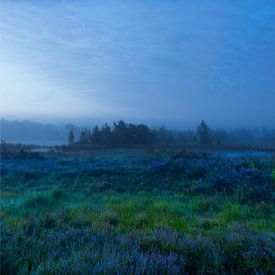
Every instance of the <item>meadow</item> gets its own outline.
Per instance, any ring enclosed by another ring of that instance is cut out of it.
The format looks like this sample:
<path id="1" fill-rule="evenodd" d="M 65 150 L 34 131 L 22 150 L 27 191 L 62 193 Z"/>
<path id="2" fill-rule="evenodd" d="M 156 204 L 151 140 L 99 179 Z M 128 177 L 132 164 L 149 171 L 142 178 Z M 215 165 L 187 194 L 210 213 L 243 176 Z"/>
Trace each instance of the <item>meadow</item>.
<path id="1" fill-rule="evenodd" d="M 270 274 L 274 273 L 275 251 L 275 157 L 246 157 L 226 158 L 203 153 L 173 152 L 120 152 L 115 150 L 105 154 L 93 152 L 84 154 L 76 153 L 6 153 L 1 156 L 1 274 Z"/>

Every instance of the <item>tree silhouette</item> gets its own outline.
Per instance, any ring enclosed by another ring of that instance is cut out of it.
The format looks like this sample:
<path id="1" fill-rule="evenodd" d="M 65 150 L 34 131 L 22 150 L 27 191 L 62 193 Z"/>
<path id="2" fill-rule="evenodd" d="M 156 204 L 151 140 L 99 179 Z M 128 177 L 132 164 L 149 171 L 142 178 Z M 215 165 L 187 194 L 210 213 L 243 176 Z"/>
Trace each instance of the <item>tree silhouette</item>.
<path id="1" fill-rule="evenodd" d="M 95 125 L 92 132 L 91 141 L 94 144 L 98 144 L 102 143 L 100 141 L 101 137 L 100 130 L 98 126 L 99 125 Z"/>
<path id="2" fill-rule="evenodd" d="M 199 138 L 201 144 L 209 144 L 213 141 L 212 140 L 210 136 L 210 132 L 208 127 L 205 121 L 203 119 L 200 124 L 197 128 L 197 134 Z"/>
<path id="3" fill-rule="evenodd" d="M 74 133 L 72 128 L 69 133 L 69 135 L 68 139 L 69 145 L 72 145 L 74 142 Z"/>
<path id="4" fill-rule="evenodd" d="M 113 135 L 111 129 L 111 128 L 106 122 L 102 127 L 100 131 L 100 140 L 101 144 L 109 145 L 113 143 Z"/>
<path id="5" fill-rule="evenodd" d="M 92 142 L 92 136 L 91 131 L 86 128 L 81 132 L 80 136 L 79 141 L 81 144 L 88 144 Z"/>
<path id="6" fill-rule="evenodd" d="M 105 123 L 101 128 L 96 124 L 92 130 L 92 131 L 86 128 L 81 133 L 77 143 L 86 145 L 90 145 L 127 146 L 141 145 L 162 144 L 167 145 L 172 144 L 193 143 L 198 141 L 202 144 L 208 144 L 212 143 L 212 138 L 213 136 L 213 141 L 219 144 L 223 138 L 223 136 L 208 128 L 208 127 L 203 119 L 197 128 L 197 132 L 191 131 L 176 131 L 168 130 L 163 126 L 158 129 L 151 129 L 145 124 L 139 124 L 127 123 L 122 120 L 121 120 L 114 122 L 113 127 L 112 127 Z M 69 144 L 74 138 L 70 137 Z M 69 134 L 73 136 L 73 133 Z"/>
<path id="7" fill-rule="evenodd" d="M 114 123 L 113 130 L 114 139 L 115 143 L 120 144 L 128 144 L 129 142 L 129 135 L 128 126 L 123 120 L 119 120 L 119 121 Z"/>

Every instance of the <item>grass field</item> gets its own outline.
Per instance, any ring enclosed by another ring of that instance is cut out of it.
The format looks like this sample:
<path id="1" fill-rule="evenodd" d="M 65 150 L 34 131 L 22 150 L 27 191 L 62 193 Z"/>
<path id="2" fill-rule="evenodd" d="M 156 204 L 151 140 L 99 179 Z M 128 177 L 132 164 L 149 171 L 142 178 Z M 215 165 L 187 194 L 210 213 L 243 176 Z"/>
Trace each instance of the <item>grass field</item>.
<path id="1" fill-rule="evenodd" d="M 16 153 L 3 155 L 1 161 L 1 274 L 178 274 L 273 274 L 275 259 L 275 162 L 274 157 L 259 157 L 229 158 L 215 157 L 204 154 L 176 153 L 149 153 L 121 152 L 113 150 L 105 154 L 40 154 Z"/>

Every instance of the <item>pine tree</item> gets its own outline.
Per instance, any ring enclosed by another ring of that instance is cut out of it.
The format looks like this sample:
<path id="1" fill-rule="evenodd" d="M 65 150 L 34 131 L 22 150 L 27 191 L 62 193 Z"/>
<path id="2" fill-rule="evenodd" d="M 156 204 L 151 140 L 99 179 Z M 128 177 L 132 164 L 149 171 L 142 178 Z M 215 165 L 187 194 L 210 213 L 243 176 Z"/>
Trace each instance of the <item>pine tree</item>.
<path id="1" fill-rule="evenodd" d="M 201 144 L 209 144 L 213 141 L 212 140 L 210 136 L 210 133 L 208 132 L 210 132 L 208 127 L 204 120 L 202 120 L 200 124 L 197 128 L 197 134 L 199 138 Z"/>
<path id="2" fill-rule="evenodd" d="M 72 128 L 69 133 L 69 138 L 68 139 L 69 145 L 72 145 L 74 142 L 74 133 Z"/>

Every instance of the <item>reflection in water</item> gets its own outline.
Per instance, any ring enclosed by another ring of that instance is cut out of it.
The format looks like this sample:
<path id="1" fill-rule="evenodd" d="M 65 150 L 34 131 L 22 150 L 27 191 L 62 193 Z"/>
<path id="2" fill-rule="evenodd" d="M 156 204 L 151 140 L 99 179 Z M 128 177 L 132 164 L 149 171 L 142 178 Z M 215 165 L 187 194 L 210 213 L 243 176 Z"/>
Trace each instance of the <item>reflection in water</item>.
<path id="1" fill-rule="evenodd" d="M 259 151 L 226 151 L 224 152 L 216 152 L 215 155 L 225 157 L 231 158 L 240 157 L 270 157 L 274 155 L 274 153 L 273 152 Z"/>

